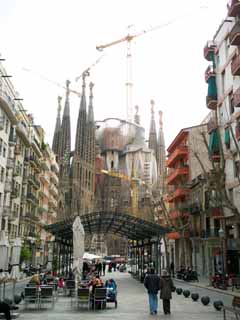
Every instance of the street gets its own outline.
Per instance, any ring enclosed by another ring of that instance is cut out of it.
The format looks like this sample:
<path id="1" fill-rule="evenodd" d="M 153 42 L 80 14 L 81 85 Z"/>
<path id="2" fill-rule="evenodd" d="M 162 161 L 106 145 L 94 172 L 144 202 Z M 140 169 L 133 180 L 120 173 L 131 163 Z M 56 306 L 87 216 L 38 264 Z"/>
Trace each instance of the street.
<path id="1" fill-rule="evenodd" d="M 116 310 L 113 304 L 108 304 L 106 310 L 98 311 L 75 310 L 75 308 L 71 307 L 70 298 L 64 297 L 60 295 L 56 301 L 54 309 L 34 310 L 33 308 L 30 310 L 25 310 L 22 304 L 20 308 L 20 317 L 26 319 L 40 320 L 43 316 L 47 319 L 60 320 L 80 319 L 84 314 L 84 319 L 97 319 L 101 320 L 106 319 L 114 319 L 139 320 L 163 317 L 168 317 L 163 314 L 161 300 L 159 306 L 159 312 L 157 316 L 153 316 L 149 315 L 148 304 L 148 297 L 145 289 L 141 283 L 132 278 L 129 274 L 116 272 L 106 275 L 105 279 L 112 277 L 117 280 L 118 288 L 118 307 Z M 170 318 L 180 320 L 185 319 L 200 320 L 205 318 L 212 320 L 219 319 L 222 317 L 222 313 L 215 310 L 212 304 L 214 300 L 222 299 L 225 304 L 230 304 L 232 299 L 230 295 L 216 293 L 207 289 L 196 288 L 190 284 L 177 281 L 175 281 L 176 287 L 181 287 L 184 289 L 188 289 L 192 292 L 198 292 L 200 296 L 208 295 L 210 297 L 211 301 L 208 306 L 203 306 L 200 300 L 197 302 L 193 302 L 191 298 L 186 298 L 182 295 L 173 294 L 173 298 L 171 302 L 171 309 L 172 313 Z M 18 293 L 24 288 L 24 282 L 18 285 Z M 11 287 L 9 286 L 7 290 L 8 295 L 11 295 Z"/>

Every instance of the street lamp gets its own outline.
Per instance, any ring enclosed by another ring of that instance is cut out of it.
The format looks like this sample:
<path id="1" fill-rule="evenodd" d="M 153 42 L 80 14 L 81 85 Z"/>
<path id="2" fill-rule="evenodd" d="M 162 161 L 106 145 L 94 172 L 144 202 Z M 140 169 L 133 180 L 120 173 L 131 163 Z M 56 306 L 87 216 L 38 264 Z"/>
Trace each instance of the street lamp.
<path id="1" fill-rule="evenodd" d="M 218 231 L 219 236 L 221 240 L 221 245 L 222 261 L 222 273 L 224 276 L 225 271 L 224 260 L 224 241 L 225 233 L 223 229 L 221 227 Z"/>

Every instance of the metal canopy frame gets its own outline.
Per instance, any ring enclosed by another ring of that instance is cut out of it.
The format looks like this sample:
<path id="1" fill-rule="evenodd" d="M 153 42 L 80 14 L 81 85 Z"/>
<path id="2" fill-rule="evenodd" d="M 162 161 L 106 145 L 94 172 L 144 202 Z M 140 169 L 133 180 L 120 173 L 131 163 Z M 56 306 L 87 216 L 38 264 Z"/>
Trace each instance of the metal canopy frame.
<path id="1" fill-rule="evenodd" d="M 160 238 L 166 233 L 172 231 L 167 228 L 165 228 L 159 225 L 133 216 L 131 214 L 115 212 L 94 212 L 81 215 L 80 216 L 83 226 L 86 234 L 102 233 L 103 234 L 114 234 L 119 236 L 128 238 L 130 240 L 139 240 L 150 239 L 155 237 Z M 58 239 L 71 240 L 73 235 L 72 226 L 75 216 L 63 220 L 51 225 L 46 226 L 45 229 L 56 237 L 56 241 Z"/>

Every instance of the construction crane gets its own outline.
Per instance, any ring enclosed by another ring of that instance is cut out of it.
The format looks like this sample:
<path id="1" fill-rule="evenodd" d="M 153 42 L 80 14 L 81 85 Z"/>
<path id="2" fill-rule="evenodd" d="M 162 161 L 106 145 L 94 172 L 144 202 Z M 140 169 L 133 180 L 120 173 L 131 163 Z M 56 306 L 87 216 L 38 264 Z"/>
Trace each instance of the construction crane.
<path id="1" fill-rule="evenodd" d="M 126 89 L 126 110 L 127 120 L 132 123 L 132 108 L 133 110 L 132 101 L 133 82 L 132 79 L 132 57 L 131 44 L 132 40 L 145 34 L 159 29 L 167 26 L 182 18 L 186 17 L 188 15 L 192 13 L 190 12 L 191 13 L 186 13 L 182 15 L 178 16 L 171 20 L 167 22 L 150 28 L 139 32 L 134 34 L 130 34 L 130 28 L 134 25 L 129 25 L 128 28 L 128 34 L 122 38 L 119 39 L 108 43 L 106 44 L 96 46 L 97 51 L 102 51 L 107 48 L 124 42 L 127 42 L 127 52 L 126 56 L 127 60 L 126 66 L 127 64 Z M 204 9 L 208 8 L 204 5 L 200 5 L 199 9 Z"/>
<path id="2" fill-rule="evenodd" d="M 65 90 L 67 90 L 66 86 L 54 80 L 50 79 L 44 75 L 38 72 L 31 70 L 30 68 L 22 67 L 22 70 L 26 72 L 31 73 L 44 81 L 46 81 L 52 84 L 64 89 Z M 87 68 L 77 77 L 75 79 L 76 82 L 80 79 L 82 78 L 90 75 L 90 70 L 98 64 L 105 55 L 103 54 Z M 79 98 L 81 95 L 82 94 L 78 91 L 71 89 L 67 88 L 70 93 L 76 94 Z"/>

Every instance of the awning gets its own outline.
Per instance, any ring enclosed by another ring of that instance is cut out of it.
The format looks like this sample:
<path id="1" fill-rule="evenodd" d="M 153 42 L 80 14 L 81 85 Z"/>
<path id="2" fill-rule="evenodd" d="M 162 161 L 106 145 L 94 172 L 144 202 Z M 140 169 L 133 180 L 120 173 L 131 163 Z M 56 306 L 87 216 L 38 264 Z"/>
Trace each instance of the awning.
<path id="1" fill-rule="evenodd" d="M 219 153 L 219 136 L 217 130 L 218 129 L 216 129 L 212 131 L 210 135 L 209 144 L 209 154 L 211 155 L 215 155 L 213 154 Z"/>
<path id="2" fill-rule="evenodd" d="M 86 234 L 94 234 L 98 233 L 103 234 L 114 234 L 119 236 L 123 236 L 131 240 L 142 240 L 151 238 L 156 237 L 161 237 L 168 232 L 170 232 L 170 230 L 157 224 L 135 217 L 131 214 L 115 212 L 94 212 L 91 213 L 80 215 L 81 221 L 83 225 Z M 46 230 L 51 233 L 55 236 L 56 240 L 60 239 L 65 240 L 72 240 L 73 233 L 72 228 L 72 224 L 75 217 L 70 217 L 67 219 L 63 220 L 51 225 L 45 227 Z"/>
<path id="3" fill-rule="evenodd" d="M 210 97 L 216 99 L 217 99 L 217 90 L 216 81 L 215 77 L 209 77 L 208 82 L 208 97 Z"/>

